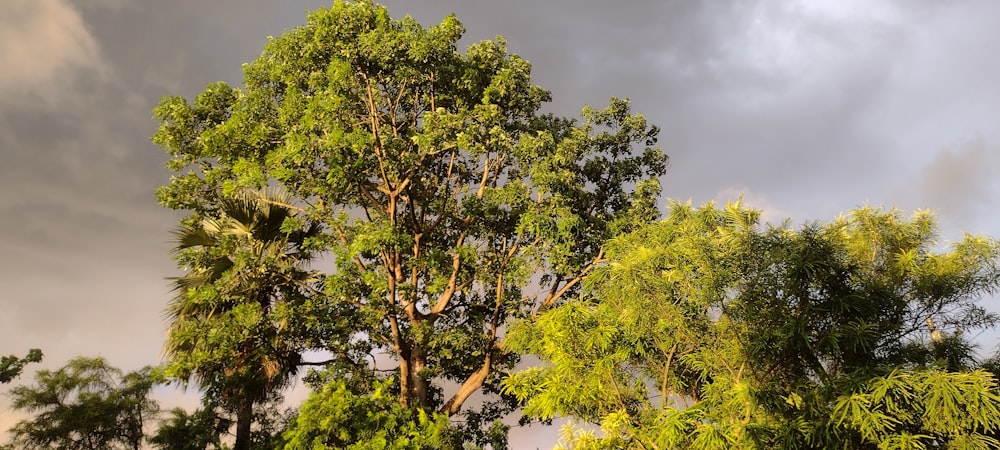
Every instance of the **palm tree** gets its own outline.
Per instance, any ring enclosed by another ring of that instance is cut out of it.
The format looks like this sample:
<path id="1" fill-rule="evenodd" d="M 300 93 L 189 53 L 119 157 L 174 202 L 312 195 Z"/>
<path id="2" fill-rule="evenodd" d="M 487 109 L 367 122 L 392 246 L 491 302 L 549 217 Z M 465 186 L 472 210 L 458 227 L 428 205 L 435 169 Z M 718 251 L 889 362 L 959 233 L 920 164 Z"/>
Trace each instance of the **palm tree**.
<path id="1" fill-rule="evenodd" d="M 168 374 L 183 381 L 196 380 L 209 396 L 217 398 L 236 413 L 237 419 L 235 450 L 248 450 L 254 405 L 264 400 L 270 392 L 283 388 L 296 372 L 301 362 L 302 345 L 298 345 L 283 314 L 305 298 L 305 292 L 316 279 L 304 266 L 313 258 L 306 246 L 307 239 L 318 234 L 319 228 L 315 223 L 289 233 L 283 228 L 292 219 L 297 219 L 295 209 L 283 192 L 244 192 L 222 201 L 213 217 L 191 217 L 175 232 L 176 244 L 174 252 L 179 265 L 188 270 L 187 274 L 174 280 L 175 295 L 166 310 L 170 325 L 165 350 L 168 361 Z"/>

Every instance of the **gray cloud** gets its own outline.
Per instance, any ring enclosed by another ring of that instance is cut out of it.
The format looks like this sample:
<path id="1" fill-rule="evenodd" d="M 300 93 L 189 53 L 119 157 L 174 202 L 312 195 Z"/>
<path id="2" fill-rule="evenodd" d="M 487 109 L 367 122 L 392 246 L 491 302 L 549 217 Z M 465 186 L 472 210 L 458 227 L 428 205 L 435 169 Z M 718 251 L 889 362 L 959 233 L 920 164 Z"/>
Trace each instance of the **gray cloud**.
<path id="1" fill-rule="evenodd" d="M 899 13 L 891 3 L 879 8 L 838 2 L 824 9 L 797 2 L 732 2 L 721 4 L 690 2 L 585 2 L 574 8 L 550 3 L 525 11 L 508 3 L 486 6 L 451 3 L 437 9 L 455 8 L 470 30 L 469 41 L 504 33 L 514 51 L 534 62 L 537 82 L 554 90 L 557 112 L 574 115 L 582 104 L 603 105 L 611 95 L 631 98 L 636 109 L 664 128 L 660 142 L 671 156 L 673 169 L 665 179 L 666 195 L 704 201 L 737 187 L 768 191 L 775 201 L 786 203 L 804 191 L 844 190 L 844 176 L 871 176 L 882 168 L 881 149 L 886 146 L 881 131 L 868 126 L 868 112 L 881 100 L 894 67 L 887 55 L 906 38 Z M 866 193 L 854 188 L 851 196 L 864 202 Z M 436 16 L 421 9 L 422 20 L 436 20 Z"/>
<path id="2" fill-rule="evenodd" d="M 994 175 L 1000 171 L 1000 148 L 982 138 L 976 138 L 945 149 L 934 156 L 915 177 L 899 188 L 896 198 L 908 205 L 916 205 L 936 212 L 943 224 L 951 228 L 962 228 L 976 232 L 995 226 L 995 201 L 1000 191 L 1000 181 Z"/>
<path id="3" fill-rule="evenodd" d="M 698 202 L 743 196 L 749 204 L 766 207 L 774 220 L 788 214 L 798 220 L 831 218 L 841 211 L 865 203 L 937 208 L 949 230 L 970 226 L 999 235 L 993 210 L 998 193 L 991 176 L 998 169 L 997 144 L 1000 140 L 1000 62 L 993 53 L 1000 34 L 994 23 L 1000 4 L 983 0 L 958 3 L 895 1 L 738 1 L 734 2 L 630 1 L 467 2 L 455 0 L 394 0 L 387 3 L 394 17 L 409 14 L 429 25 L 454 11 L 467 27 L 466 43 L 506 35 L 510 49 L 533 62 L 536 82 L 554 91 L 553 112 L 575 116 L 583 105 L 601 106 L 612 96 L 632 98 L 635 110 L 662 127 L 661 144 L 672 159 L 664 194 Z M 101 352 L 122 367 L 133 368 L 158 361 L 163 325 L 159 312 L 169 296 L 164 278 L 176 273 L 168 255 L 167 232 L 179 216 L 156 205 L 152 191 L 167 180 L 163 153 L 147 141 L 156 128 L 150 111 L 164 94 L 191 97 L 213 80 L 241 83 L 240 65 L 256 57 L 269 36 L 304 22 L 304 11 L 330 5 L 327 0 L 253 1 L 5 0 L 0 6 L 0 136 L 0 268 L 5 314 L 0 315 L 0 353 L 18 353 L 39 345 L 48 353 L 44 367 L 56 367 L 72 356 Z"/>

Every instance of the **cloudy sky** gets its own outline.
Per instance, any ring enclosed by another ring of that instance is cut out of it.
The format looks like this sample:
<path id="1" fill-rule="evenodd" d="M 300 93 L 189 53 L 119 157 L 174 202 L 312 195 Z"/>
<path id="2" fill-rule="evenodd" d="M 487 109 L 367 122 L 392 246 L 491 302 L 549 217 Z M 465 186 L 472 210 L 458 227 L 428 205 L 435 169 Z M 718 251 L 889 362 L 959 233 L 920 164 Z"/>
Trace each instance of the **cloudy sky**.
<path id="1" fill-rule="evenodd" d="M 466 43 L 504 35 L 512 51 L 533 62 L 535 82 L 554 92 L 553 112 L 574 116 L 582 105 L 603 106 L 611 96 L 631 98 L 635 110 L 663 128 L 660 144 L 671 158 L 664 195 L 697 202 L 743 198 L 773 218 L 826 219 L 863 204 L 937 210 L 946 238 L 957 238 L 962 230 L 1000 235 L 1000 216 L 995 207 L 1000 190 L 1000 83 L 999 32 L 1000 2 L 974 0 L 946 2 L 916 0 L 676 1 L 509 0 L 502 2 L 395 0 L 387 3 L 394 17 L 410 14 L 428 26 L 453 11 L 467 27 Z M 168 230 L 175 225 L 178 214 L 158 207 L 152 192 L 168 179 L 164 153 L 148 141 L 156 126 L 150 111 L 164 95 L 194 96 L 208 83 L 219 80 L 241 84 L 240 65 L 258 55 L 268 37 L 305 22 L 305 11 L 329 5 L 329 1 L 197 0 L 1 0 L 0 9 L 0 354 L 23 354 L 29 347 L 43 348 L 47 360 L 36 367 L 55 368 L 76 355 L 102 355 L 126 370 L 158 362 L 165 325 L 160 313 L 169 295 L 165 278 L 178 273 L 168 255 Z M 15 418 L 0 397 L 0 429 L 6 430 Z"/>

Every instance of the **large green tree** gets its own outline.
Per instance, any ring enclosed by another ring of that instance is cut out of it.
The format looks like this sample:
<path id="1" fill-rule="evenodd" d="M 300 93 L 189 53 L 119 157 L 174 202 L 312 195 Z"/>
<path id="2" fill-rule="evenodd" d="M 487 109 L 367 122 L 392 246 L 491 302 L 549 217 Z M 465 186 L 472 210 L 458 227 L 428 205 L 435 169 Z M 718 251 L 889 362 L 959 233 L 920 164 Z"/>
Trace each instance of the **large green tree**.
<path id="1" fill-rule="evenodd" d="M 367 1 L 335 2 L 331 8 L 311 12 L 307 23 L 270 40 L 259 58 L 245 66 L 242 89 L 215 82 L 190 103 L 179 97 L 165 98 L 154 111 L 161 125 L 153 140 L 172 155 L 168 167 L 178 173 L 158 193 L 162 205 L 200 215 L 213 214 L 228 195 L 277 183 L 293 195 L 302 215 L 284 223 L 291 230 L 311 220 L 322 225 L 322 237 L 309 241 L 308 248 L 329 257 L 333 267 L 324 277 L 322 293 L 309 293 L 317 313 L 294 324 L 318 339 L 335 358 L 331 368 L 348 380 L 361 378 L 388 355 L 394 362 L 389 377 L 400 406 L 436 410 L 449 416 L 460 411 L 474 392 L 497 393 L 499 373 L 518 358 L 503 346 L 503 332 L 509 321 L 550 307 L 576 292 L 583 277 L 604 259 L 604 241 L 656 216 L 655 201 L 667 160 L 656 146 L 658 129 L 630 111 L 628 101 L 613 99 L 607 109 L 583 109 L 583 123 L 539 113 L 550 93 L 531 83 L 529 62 L 508 52 L 503 38 L 473 44 L 463 53 L 456 48 L 464 28 L 454 16 L 426 29 L 411 18 L 392 19 L 384 8 Z M 494 418 L 503 412 L 487 394 L 485 411 Z"/>
<path id="2" fill-rule="evenodd" d="M 1000 397 L 993 374 L 974 368 L 972 333 L 994 324 L 996 319 L 976 302 L 999 286 L 998 243 L 971 235 L 942 251 L 931 215 L 921 212 L 908 219 L 896 212 L 862 208 L 827 224 L 759 226 L 759 213 L 734 204 L 722 209 L 675 204 L 666 219 L 614 240 L 606 249 L 607 263 L 588 275 L 582 297 L 514 326 L 508 340 L 511 349 L 538 355 L 545 363 L 510 376 L 505 388 L 525 402 L 524 414 L 541 419 L 568 417 L 604 430 L 596 434 L 585 426 L 570 429 L 564 443 L 573 448 L 725 448 L 850 449 L 997 448 L 1000 443 L 992 437 L 1000 425 Z"/>
<path id="3" fill-rule="evenodd" d="M 125 373 L 109 365 L 104 359 L 79 357 L 69 361 L 65 366 L 55 371 L 41 370 L 35 374 L 35 385 L 16 386 L 10 393 L 13 409 L 34 414 L 32 418 L 19 421 L 10 431 L 13 446 L 20 449 L 49 449 L 53 448 L 73 450 L 141 449 L 144 441 L 144 427 L 155 418 L 158 408 L 149 395 L 155 381 L 150 368 Z"/>
<path id="4" fill-rule="evenodd" d="M 176 232 L 176 255 L 179 264 L 188 270 L 185 275 L 175 279 L 175 296 L 167 309 L 170 326 L 166 344 L 167 374 L 181 380 L 196 379 L 209 396 L 236 413 L 236 450 L 249 449 L 255 405 L 264 402 L 270 394 L 284 387 L 303 362 L 300 355 L 310 344 L 288 324 L 309 308 L 305 294 L 315 280 L 305 266 L 313 256 L 303 246 L 317 231 L 316 227 L 286 231 L 286 221 L 294 219 L 294 212 L 287 197 L 277 192 L 244 192 L 219 200 L 217 209 L 189 218 Z"/>

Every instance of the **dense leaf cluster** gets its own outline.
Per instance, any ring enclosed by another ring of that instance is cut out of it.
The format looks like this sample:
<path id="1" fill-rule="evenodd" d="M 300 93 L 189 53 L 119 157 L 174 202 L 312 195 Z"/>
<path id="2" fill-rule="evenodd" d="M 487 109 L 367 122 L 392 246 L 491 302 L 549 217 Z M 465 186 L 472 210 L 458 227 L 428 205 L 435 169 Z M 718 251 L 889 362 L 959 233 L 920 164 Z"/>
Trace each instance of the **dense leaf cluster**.
<path id="1" fill-rule="evenodd" d="M 38 349 L 31 349 L 27 355 L 22 358 L 15 355 L 4 356 L 0 357 L 0 384 L 8 383 L 19 376 L 25 365 L 35 362 L 40 362 L 42 358 L 42 352 Z"/>
<path id="2" fill-rule="evenodd" d="M 526 415 L 544 419 L 565 415 L 604 431 L 595 435 L 592 428 L 570 429 L 565 443 L 580 448 L 995 448 L 1000 414 L 1000 394 L 993 374 L 970 367 L 973 357 L 966 333 L 992 325 L 997 320 L 975 301 L 998 286 L 997 242 L 969 235 L 945 252 L 938 252 L 933 219 L 923 211 L 906 220 L 896 212 L 863 208 L 826 225 L 760 227 L 759 212 L 734 204 L 722 209 L 675 204 L 666 219 L 614 240 L 607 249 L 608 263 L 588 276 L 585 296 L 515 326 L 507 344 L 514 350 L 539 355 L 547 364 L 513 374 L 506 382 L 506 389 L 524 401 Z"/>

